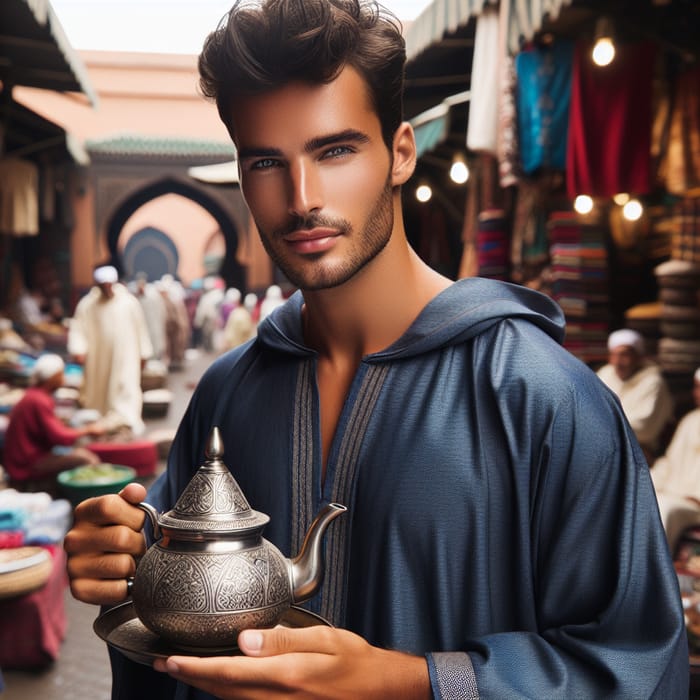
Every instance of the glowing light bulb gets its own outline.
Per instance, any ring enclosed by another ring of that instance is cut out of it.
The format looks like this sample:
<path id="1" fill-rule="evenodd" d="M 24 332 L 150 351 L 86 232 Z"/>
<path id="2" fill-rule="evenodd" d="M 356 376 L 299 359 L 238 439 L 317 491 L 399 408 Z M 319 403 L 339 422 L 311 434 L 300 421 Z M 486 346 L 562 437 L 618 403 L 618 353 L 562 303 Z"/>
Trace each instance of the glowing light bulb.
<path id="1" fill-rule="evenodd" d="M 607 66 L 614 60 L 615 54 L 615 47 L 611 37 L 601 37 L 596 42 L 592 52 L 592 57 L 595 64 L 601 67 Z"/>
<path id="2" fill-rule="evenodd" d="M 643 213 L 643 207 L 641 203 L 636 199 L 632 199 L 625 204 L 623 208 L 623 216 L 626 220 L 631 222 L 638 221 L 641 217 Z"/>
<path id="3" fill-rule="evenodd" d="M 618 206 L 622 206 L 626 204 L 626 203 L 630 201 L 630 195 L 627 193 L 619 193 L 613 196 L 613 200 Z"/>
<path id="4" fill-rule="evenodd" d="M 419 186 L 416 190 L 415 194 L 416 198 L 419 202 L 424 203 L 428 202 L 432 197 L 432 190 L 430 186 L 424 184 Z"/>
<path id="5" fill-rule="evenodd" d="M 468 180 L 470 172 L 468 167 L 462 160 L 456 160 L 452 165 L 450 171 L 450 177 L 453 182 L 457 184 L 464 184 Z"/>
<path id="6" fill-rule="evenodd" d="M 593 210 L 594 204 L 593 200 L 590 196 L 586 195 L 580 195 L 575 198 L 574 204 L 574 208 L 577 213 L 582 214 L 588 214 Z"/>

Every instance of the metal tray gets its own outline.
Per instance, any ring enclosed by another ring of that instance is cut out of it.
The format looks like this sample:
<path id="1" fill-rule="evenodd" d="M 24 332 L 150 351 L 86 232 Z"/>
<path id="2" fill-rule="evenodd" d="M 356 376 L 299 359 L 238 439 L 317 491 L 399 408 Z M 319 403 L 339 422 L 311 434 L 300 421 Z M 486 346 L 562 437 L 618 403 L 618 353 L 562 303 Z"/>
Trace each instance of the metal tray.
<path id="1" fill-rule="evenodd" d="M 197 651 L 181 649 L 161 639 L 158 635 L 147 629 L 136 615 L 132 601 L 128 601 L 110 609 L 100 615 L 93 623 L 93 628 L 96 634 L 111 647 L 118 650 L 128 658 L 138 663 L 150 666 L 156 658 L 166 658 L 173 655 L 186 656 L 213 656 L 240 655 L 240 651 L 236 645 L 223 649 L 202 649 Z M 286 612 L 279 623 L 283 626 L 293 628 L 301 628 L 322 625 L 330 627 L 330 623 L 320 616 L 293 605 Z"/>

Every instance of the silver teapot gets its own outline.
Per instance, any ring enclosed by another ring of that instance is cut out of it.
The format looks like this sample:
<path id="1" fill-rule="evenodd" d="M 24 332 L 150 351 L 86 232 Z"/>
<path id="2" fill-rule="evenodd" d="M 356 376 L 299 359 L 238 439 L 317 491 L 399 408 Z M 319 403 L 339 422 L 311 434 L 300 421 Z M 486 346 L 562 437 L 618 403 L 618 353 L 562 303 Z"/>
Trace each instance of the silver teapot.
<path id="1" fill-rule="evenodd" d="M 215 426 L 208 440 L 206 458 L 171 510 L 161 515 L 148 503 L 139 504 L 150 519 L 156 540 L 138 563 L 131 590 L 135 612 L 145 626 L 168 642 L 183 649 L 210 650 L 232 648 L 241 629 L 268 627 L 276 625 L 290 606 L 308 599 L 318 591 L 323 579 L 322 538 L 330 522 L 347 509 L 333 502 L 324 506 L 311 525 L 298 556 L 287 560 L 274 545 L 262 537 L 262 532 L 269 519 L 267 515 L 251 509 L 238 484 L 222 460 L 223 446 L 219 429 Z"/>

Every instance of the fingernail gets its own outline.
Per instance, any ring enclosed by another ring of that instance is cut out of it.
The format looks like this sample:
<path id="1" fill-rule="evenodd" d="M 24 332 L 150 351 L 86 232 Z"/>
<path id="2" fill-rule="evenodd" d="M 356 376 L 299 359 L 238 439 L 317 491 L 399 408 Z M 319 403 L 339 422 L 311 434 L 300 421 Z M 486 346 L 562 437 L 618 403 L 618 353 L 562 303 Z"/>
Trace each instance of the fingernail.
<path id="1" fill-rule="evenodd" d="M 171 674 L 175 674 L 179 673 L 180 669 L 178 664 L 173 660 L 169 658 L 166 662 L 166 668 L 167 672 Z"/>
<path id="2" fill-rule="evenodd" d="M 243 631 L 239 636 L 239 645 L 241 641 L 248 651 L 261 651 L 263 644 L 263 635 L 257 631 L 249 630 L 247 631 Z"/>

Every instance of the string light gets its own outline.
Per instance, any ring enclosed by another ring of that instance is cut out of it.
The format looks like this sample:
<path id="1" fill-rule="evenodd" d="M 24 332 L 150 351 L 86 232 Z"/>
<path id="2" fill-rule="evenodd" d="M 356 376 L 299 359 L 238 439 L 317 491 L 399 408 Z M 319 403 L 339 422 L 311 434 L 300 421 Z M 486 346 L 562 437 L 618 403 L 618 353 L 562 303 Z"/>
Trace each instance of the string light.
<path id="1" fill-rule="evenodd" d="M 432 190 L 430 186 L 426 184 L 423 184 L 418 186 L 415 192 L 416 199 L 421 203 L 425 203 L 429 201 L 432 197 Z"/>
<path id="2" fill-rule="evenodd" d="M 601 17 L 596 24 L 595 39 L 595 44 L 592 53 L 592 58 L 595 64 L 601 67 L 607 66 L 614 60 L 616 51 L 613 39 L 613 30 L 612 21 L 606 17 Z"/>
<path id="3" fill-rule="evenodd" d="M 468 167 L 462 158 L 458 157 L 453 162 L 450 171 L 450 177 L 453 182 L 457 184 L 465 184 L 469 178 L 470 173 Z"/>
<path id="4" fill-rule="evenodd" d="M 632 222 L 637 221 L 642 217 L 644 209 L 640 201 L 636 199 L 630 199 L 623 207 L 623 217 L 628 221 Z"/>
<path id="5" fill-rule="evenodd" d="M 576 212 L 583 215 L 588 214 L 593 210 L 594 204 L 593 200 L 590 196 L 586 195 L 580 195 L 575 198 L 574 204 L 574 208 Z"/>

